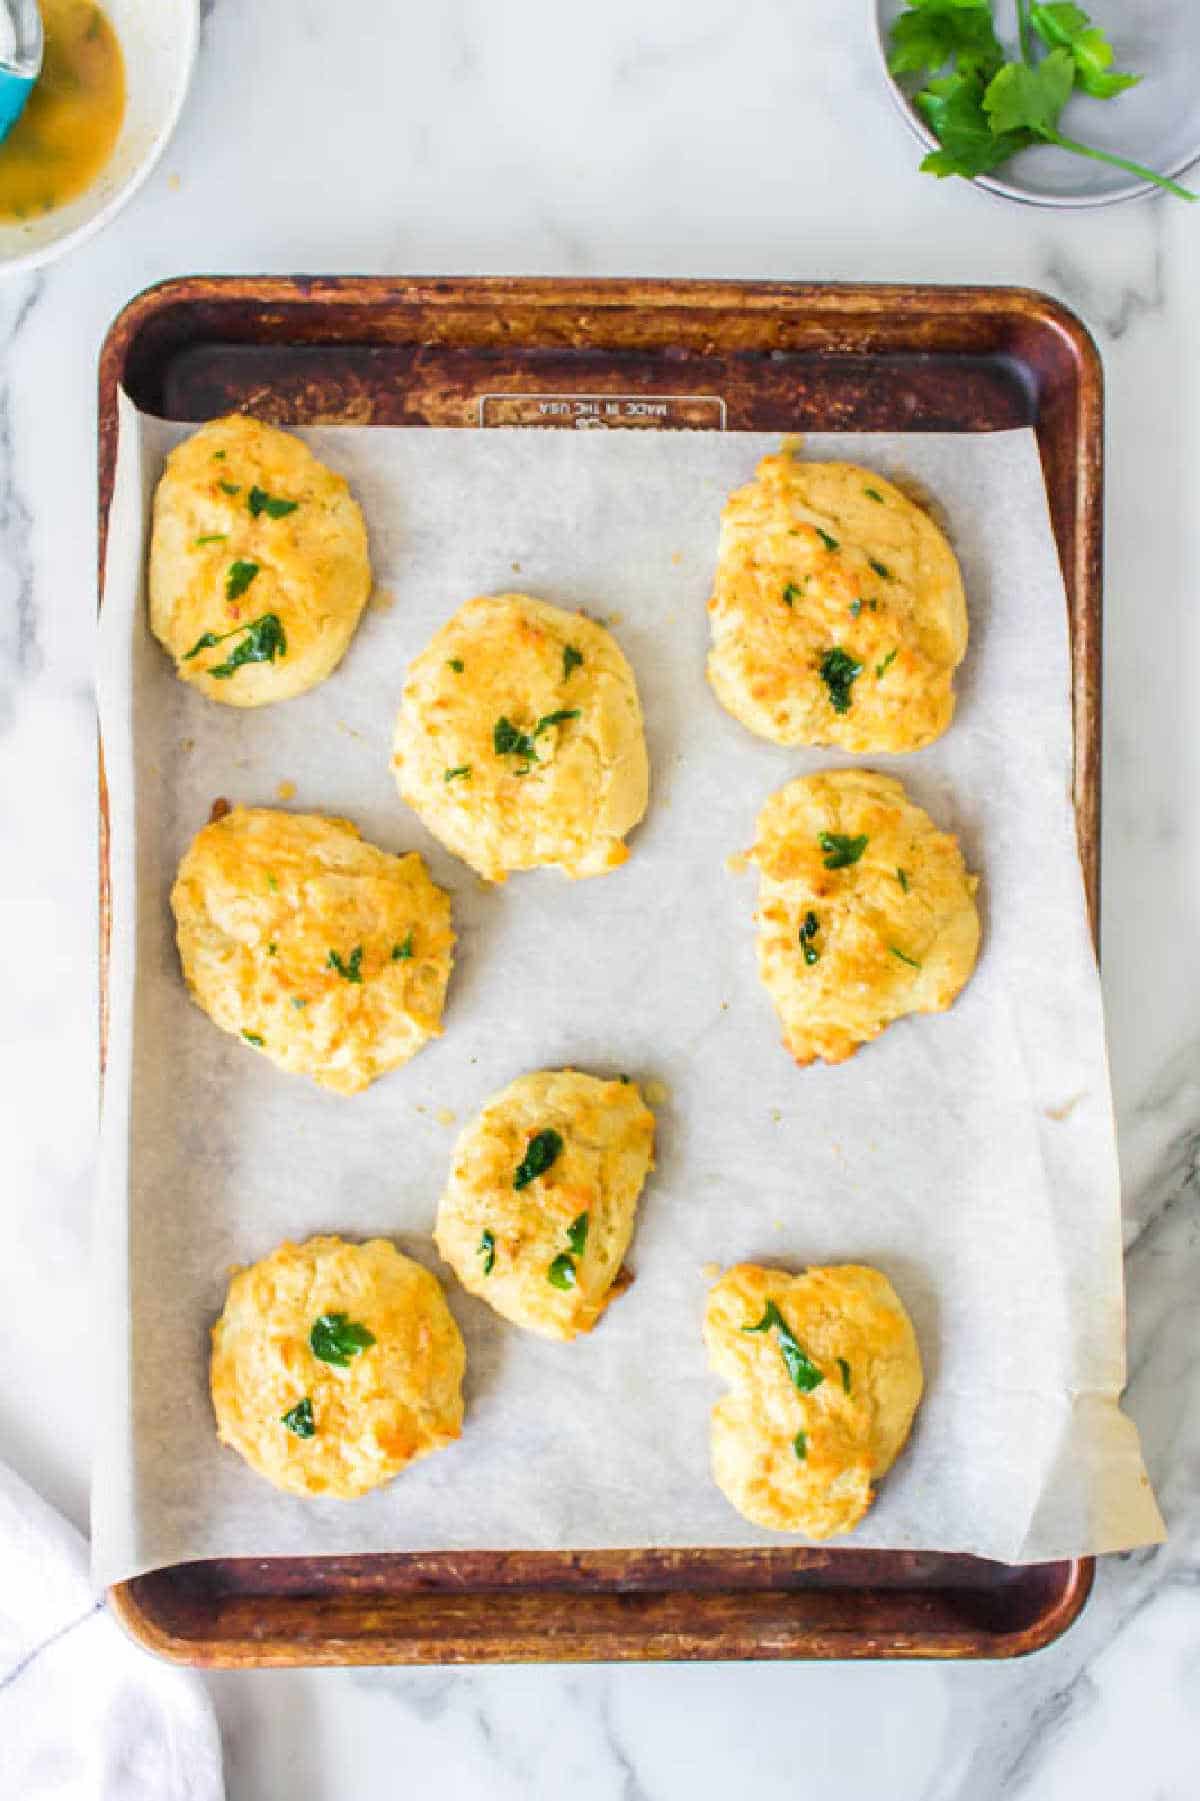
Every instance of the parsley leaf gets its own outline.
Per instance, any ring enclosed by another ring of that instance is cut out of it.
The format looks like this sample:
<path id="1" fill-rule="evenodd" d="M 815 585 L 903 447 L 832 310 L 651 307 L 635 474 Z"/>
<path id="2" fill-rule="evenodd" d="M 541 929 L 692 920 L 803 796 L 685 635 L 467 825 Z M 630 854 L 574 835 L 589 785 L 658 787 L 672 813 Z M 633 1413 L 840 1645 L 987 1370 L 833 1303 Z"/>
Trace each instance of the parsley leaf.
<path id="1" fill-rule="evenodd" d="M 821 539 L 828 551 L 837 551 L 839 548 L 839 541 L 820 527 L 815 527 L 817 534 Z"/>
<path id="2" fill-rule="evenodd" d="M 807 1458 L 807 1434 L 802 1430 L 797 1432 L 793 1441 L 793 1448 L 798 1459 L 804 1462 Z"/>
<path id="3" fill-rule="evenodd" d="M 813 911 L 809 910 L 806 914 L 799 929 L 798 938 L 805 964 L 809 966 L 814 965 L 819 959 L 820 954 L 813 941 L 819 929 L 819 920 Z"/>
<path id="4" fill-rule="evenodd" d="M 884 497 L 877 490 L 872 487 L 865 487 L 864 492 L 867 497 L 880 504 L 884 504 Z"/>
<path id="5" fill-rule="evenodd" d="M 568 1291 L 577 1285 L 577 1275 L 572 1257 L 565 1252 L 556 1257 L 549 1266 L 547 1272 L 547 1280 L 558 1289 Z"/>
<path id="6" fill-rule="evenodd" d="M 847 1396 L 851 1391 L 851 1369 L 847 1360 L 839 1356 L 836 1360 L 841 1372 L 843 1389 Z"/>
<path id="7" fill-rule="evenodd" d="M 376 1343 L 375 1337 L 365 1326 L 350 1320 L 345 1312 L 322 1314 L 313 1324 L 309 1337 L 310 1347 L 317 1358 L 338 1367 L 347 1367 L 353 1357 Z"/>
<path id="8" fill-rule="evenodd" d="M 1074 86 L 1074 61 L 1069 51 L 1060 48 L 1051 51 L 1039 64 L 1007 63 L 989 83 L 983 99 L 983 107 L 989 118 L 991 129 L 997 135 L 1025 129 L 1043 135 L 1055 127 L 1059 115 Z"/>
<path id="9" fill-rule="evenodd" d="M 582 666 L 584 659 L 579 650 L 570 644 L 563 648 L 563 680 L 568 679 L 574 668 Z"/>
<path id="10" fill-rule="evenodd" d="M 467 765 L 452 767 L 444 771 L 443 779 L 446 784 L 457 779 L 470 779 L 472 772 L 472 766 Z"/>
<path id="11" fill-rule="evenodd" d="M 868 835 L 852 836 L 838 833 L 822 832 L 817 840 L 824 855 L 824 867 L 833 870 L 844 868 L 856 863 L 862 856 L 869 842 Z"/>
<path id="12" fill-rule="evenodd" d="M 773 1327 L 777 1330 L 780 1350 L 788 1375 L 799 1392 L 808 1394 L 825 1380 L 823 1373 L 803 1349 L 788 1326 L 774 1301 L 769 1299 L 761 1320 L 756 1324 L 741 1327 L 744 1333 L 766 1333 Z"/>
<path id="13" fill-rule="evenodd" d="M 916 104 L 942 146 L 926 156 L 919 167 L 941 178 L 957 175 L 969 178 L 990 171 L 1036 140 L 1025 131 L 997 135 L 983 107 L 985 85 L 980 76 L 956 73 L 933 81 L 916 96 Z"/>
<path id="14" fill-rule="evenodd" d="M 852 697 L 851 691 L 853 683 L 862 672 L 862 664 L 855 660 L 840 647 L 835 647 L 824 653 L 818 670 L 828 689 L 830 701 L 834 711 L 839 714 L 846 714 L 850 709 Z"/>
<path id="15" fill-rule="evenodd" d="M 312 1404 L 310 1397 L 305 1397 L 281 1416 L 281 1421 L 287 1429 L 303 1440 L 315 1436 L 315 1428 Z"/>
<path id="16" fill-rule="evenodd" d="M 520 1191 L 546 1172 L 558 1158 L 563 1148 L 563 1139 L 555 1129 L 545 1129 L 535 1134 L 529 1141 L 524 1156 L 514 1172 L 513 1188 Z"/>
<path id="17" fill-rule="evenodd" d="M 893 579 L 891 570 L 884 563 L 872 558 L 868 559 L 869 567 L 882 579 L 889 580 Z"/>
<path id="18" fill-rule="evenodd" d="M 241 491 L 239 484 L 232 483 L 222 480 L 219 484 L 220 489 L 228 495 L 233 496 L 237 494 Z"/>
<path id="19" fill-rule="evenodd" d="M 393 961 L 402 960 L 411 960 L 414 953 L 413 932 L 411 928 L 402 942 L 394 945 L 392 949 L 391 957 Z"/>
<path id="20" fill-rule="evenodd" d="M 490 1230 L 484 1230 L 477 1248 L 477 1254 L 483 1258 L 482 1272 L 485 1277 L 492 1273 L 495 1263 L 495 1236 Z"/>
<path id="21" fill-rule="evenodd" d="M 803 598 L 803 591 L 797 584 L 790 582 L 784 586 L 782 598 L 789 608 L 793 607 L 795 600 Z"/>
<path id="22" fill-rule="evenodd" d="M 1060 47 L 1069 50 L 1075 61 L 1075 83 L 1092 97 L 1108 99 L 1139 83 L 1142 77 L 1112 70 L 1114 51 L 1103 31 L 1093 25 L 1087 13 L 1075 4 L 1037 4 L 1030 7 L 1030 23 L 1048 48 Z"/>
<path id="23" fill-rule="evenodd" d="M 361 968 L 364 948 L 361 944 L 355 947 L 346 962 L 333 948 L 329 951 L 327 967 L 333 970 L 350 983 L 362 985 L 362 978 Z"/>
<path id="24" fill-rule="evenodd" d="M 241 1034 L 246 1042 L 258 1048 L 263 1048 L 265 1043 L 264 1039 L 260 1034 L 243 1029 Z"/>
<path id="25" fill-rule="evenodd" d="M 244 594 L 260 571 L 260 565 L 250 560 L 238 559 L 231 564 L 226 576 L 225 591 L 227 600 L 234 600 Z"/>
<path id="26" fill-rule="evenodd" d="M 447 665 L 450 669 L 459 674 L 463 673 L 465 665 L 461 658 L 453 658 L 448 660 Z"/>
<path id="27" fill-rule="evenodd" d="M 908 894 L 909 890 L 909 881 L 906 871 L 902 868 L 897 868 L 896 875 L 903 892 Z"/>
<path id="28" fill-rule="evenodd" d="M 892 49 L 887 66 L 894 75 L 926 72 L 936 75 L 953 57 L 959 70 L 977 69 L 990 74 L 1004 62 L 1004 52 L 996 36 L 987 0 L 913 0 L 913 9 L 897 18 L 891 34 Z"/>
<path id="29" fill-rule="evenodd" d="M 265 512 L 269 518 L 277 520 L 297 510 L 299 503 L 274 497 L 255 484 L 250 490 L 248 497 L 248 507 L 252 516 L 256 517 Z"/>
<path id="30" fill-rule="evenodd" d="M 579 1215 L 571 1222 L 567 1232 L 568 1242 L 571 1252 L 577 1257 L 582 1257 L 585 1252 L 588 1234 L 589 1214 L 585 1211 Z"/>

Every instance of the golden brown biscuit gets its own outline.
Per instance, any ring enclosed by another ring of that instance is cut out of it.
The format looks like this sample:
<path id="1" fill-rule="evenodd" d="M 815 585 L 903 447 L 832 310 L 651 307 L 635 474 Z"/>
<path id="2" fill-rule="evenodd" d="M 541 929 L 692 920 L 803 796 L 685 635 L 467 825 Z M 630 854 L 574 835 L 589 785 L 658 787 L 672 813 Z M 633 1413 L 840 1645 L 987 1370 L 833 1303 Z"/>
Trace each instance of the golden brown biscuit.
<path id="1" fill-rule="evenodd" d="M 709 1293 L 703 1328 L 711 1367 L 733 1390 L 714 1407 L 710 1428 L 713 1477 L 731 1504 L 754 1524 L 820 1539 L 853 1529 L 872 1503 L 871 1482 L 886 1474 L 905 1442 L 924 1386 L 920 1356 L 911 1321 L 889 1281 L 873 1268 L 851 1265 L 809 1269 L 794 1277 L 782 1271 L 744 1264 L 727 1270 Z"/>
<path id="2" fill-rule="evenodd" d="M 653 1160 L 654 1121 L 634 1082 L 601 1080 L 569 1069 L 537 1072 L 519 1078 L 494 1097 L 461 1135 L 454 1149 L 451 1176 L 439 1206 L 435 1234 L 438 1249 L 465 1287 L 515 1324 L 564 1340 L 590 1330 L 624 1283 L 619 1281 L 622 1259 L 631 1238 L 639 1195 Z"/>
<path id="3" fill-rule="evenodd" d="M 782 1022 L 785 1044 L 798 1063 L 843 1061 L 901 1016 L 948 1009 L 973 972 L 981 926 L 974 898 L 979 879 L 967 873 L 955 836 L 938 830 L 895 779 L 865 770 L 848 770 L 795 779 L 770 797 L 758 817 L 756 844 L 749 854 L 760 870 L 757 950 L 759 972 Z"/>
<path id="4" fill-rule="evenodd" d="M 724 707 L 754 733 L 784 745 L 836 745 L 853 752 L 913 750 L 930 743 L 948 727 L 954 712 L 953 674 L 966 652 L 968 624 L 960 570 L 946 538 L 928 515 L 880 475 L 847 463 L 808 463 L 786 453 L 763 458 L 751 483 L 732 494 L 724 508 L 714 592 L 709 604 L 712 640 L 707 677 Z"/>
<path id="5" fill-rule="evenodd" d="M 283 1069 L 303 1073 L 340 1094 L 354 1094 L 414 1055 L 429 1038 L 438 1035 L 454 945 L 448 896 L 433 883 L 418 853 L 396 857 L 362 840 L 356 827 L 344 819 L 238 807 L 200 830 L 184 857 L 171 895 L 183 972 L 192 996 L 222 1029 L 239 1037 Z"/>
<path id="6" fill-rule="evenodd" d="M 384 1239 L 351 1245 L 335 1237 L 316 1237 L 300 1245 L 288 1243 L 232 1278 L 222 1314 L 212 1328 L 211 1388 L 219 1438 L 277 1487 L 299 1495 L 353 1498 L 387 1482 L 413 1461 L 449 1444 L 461 1435 L 464 1344 L 435 1277 Z"/>
<path id="7" fill-rule="evenodd" d="M 206 425 L 171 452 L 156 493 L 150 555 L 150 619 L 153 632 L 175 660 L 177 675 L 213 699 L 231 706 L 252 707 L 294 697 L 317 685 L 336 667 L 350 643 L 372 585 L 364 520 L 343 478 L 320 463 L 301 440 L 255 419 L 235 414 Z"/>
<path id="8" fill-rule="evenodd" d="M 488 880 L 502 882 L 509 871 L 554 865 L 573 878 L 603 874 L 627 859 L 624 837 L 644 815 L 648 796 L 648 769 L 640 705 L 632 671 L 615 639 L 594 621 L 518 594 L 474 598 L 459 609 L 409 668 L 396 729 L 393 764 L 400 793 L 441 841 Z"/>

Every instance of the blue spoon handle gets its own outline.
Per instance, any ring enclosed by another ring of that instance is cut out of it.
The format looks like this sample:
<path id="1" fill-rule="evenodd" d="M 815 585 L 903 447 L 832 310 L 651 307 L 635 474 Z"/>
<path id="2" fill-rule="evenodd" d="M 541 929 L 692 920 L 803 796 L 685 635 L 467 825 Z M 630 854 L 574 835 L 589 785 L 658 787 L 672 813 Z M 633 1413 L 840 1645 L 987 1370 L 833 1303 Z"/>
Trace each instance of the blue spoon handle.
<path id="1" fill-rule="evenodd" d="M 0 67 L 0 143 L 6 137 L 21 114 L 35 82 L 35 76 L 20 74 Z"/>

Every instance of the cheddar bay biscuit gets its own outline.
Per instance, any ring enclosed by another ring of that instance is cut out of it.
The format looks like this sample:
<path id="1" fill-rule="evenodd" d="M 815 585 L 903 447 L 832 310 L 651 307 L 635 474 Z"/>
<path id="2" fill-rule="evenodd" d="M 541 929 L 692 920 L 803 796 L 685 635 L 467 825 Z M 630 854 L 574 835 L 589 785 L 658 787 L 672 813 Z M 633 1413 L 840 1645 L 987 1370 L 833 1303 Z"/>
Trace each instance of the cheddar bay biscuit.
<path id="1" fill-rule="evenodd" d="M 276 1486 L 298 1495 L 354 1498 L 390 1480 L 410 1463 L 460 1437 L 465 1350 L 436 1278 L 383 1239 L 357 1245 L 322 1236 L 300 1245 L 285 1243 L 266 1258 L 233 1276 L 222 1313 L 212 1329 L 211 1388 L 219 1438 Z"/>
<path id="2" fill-rule="evenodd" d="M 439 1206 L 434 1236 L 439 1250 L 466 1288 L 514 1323 L 547 1336 L 566 1339 L 591 1329 L 613 1297 L 633 1228 L 638 1199 L 653 1159 L 654 1119 L 633 1082 L 605 1081 L 570 1069 L 536 1072 L 519 1078 L 494 1097 L 461 1135 L 454 1149 L 450 1178 Z"/>
<path id="3" fill-rule="evenodd" d="M 849 463 L 809 463 L 785 452 L 762 459 L 752 481 L 731 495 L 724 508 L 713 596 L 709 602 L 712 642 L 707 677 L 722 705 L 753 732 L 782 745 L 835 745 L 852 752 L 909 751 L 931 743 L 948 727 L 954 711 L 953 674 L 966 652 L 968 625 L 960 568 L 945 536 L 925 511 L 884 478 Z"/>
<path id="4" fill-rule="evenodd" d="M 344 819 L 238 807 L 200 830 L 184 857 L 171 895 L 183 972 L 194 999 L 222 1029 L 237 1036 L 282 1069 L 302 1073 L 340 1094 L 353 1094 L 410 1058 L 439 1030 L 453 953 L 449 898 L 432 882 L 418 853 L 396 857 L 369 843 Z"/>
<path id="5" fill-rule="evenodd" d="M 977 957 L 981 929 L 974 897 L 979 880 L 967 872 L 956 838 L 939 830 L 894 778 L 854 769 L 795 779 L 770 797 L 758 817 L 756 842 L 749 855 L 760 871 L 757 948 L 759 973 L 780 1018 L 786 1046 L 798 1063 L 843 1061 L 902 1015 L 945 1011 L 969 979 Z"/>
<path id="6" fill-rule="evenodd" d="M 401 795 L 445 845 L 490 881 L 503 881 L 509 871 L 552 865 L 573 878 L 603 874 L 627 859 L 624 837 L 644 815 L 648 796 L 648 769 L 641 710 L 632 670 L 611 633 L 591 620 L 516 593 L 473 599 L 460 608 L 409 667 L 395 734 L 393 767 Z"/>
<path id="7" fill-rule="evenodd" d="M 726 1271 L 710 1292 L 703 1326 L 711 1368 L 730 1385 L 731 1392 L 714 1406 L 710 1427 L 713 1478 L 734 1507 L 754 1524 L 820 1539 L 853 1529 L 872 1503 L 872 1483 L 886 1474 L 905 1443 L 923 1387 L 921 1359 L 910 1319 L 889 1281 L 875 1269 L 851 1265 L 809 1269 L 794 1277 L 778 1270 L 743 1264 Z"/>
<path id="8" fill-rule="evenodd" d="M 300 439 L 247 416 L 235 415 L 205 425 L 170 454 L 155 496 L 149 570 L 151 627 L 175 661 L 177 674 L 210 698 L 231 706 L 252 707 L 297 696 L 326 679 L 345 653 L 370 592 L 371 576 L 364 519 L 343 478 L 320 463 Z"/>

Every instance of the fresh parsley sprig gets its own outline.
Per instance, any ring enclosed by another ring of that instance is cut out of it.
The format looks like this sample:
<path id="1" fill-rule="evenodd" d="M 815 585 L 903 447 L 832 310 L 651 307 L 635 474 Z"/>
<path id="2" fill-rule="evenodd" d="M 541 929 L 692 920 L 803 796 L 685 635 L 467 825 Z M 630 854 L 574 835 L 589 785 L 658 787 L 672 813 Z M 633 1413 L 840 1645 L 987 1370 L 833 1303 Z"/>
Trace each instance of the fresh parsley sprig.
<path id="1" fill-rule="evenodd" d="M 912 0 L 892 25 L 888 67 L 894 75 L 924 78 L 911 98 L 939 141 L 939 148 L 925 156 L 920 168 L 941 178 L 956 175 L 969 179 L 997 168 L 1020 150 L 1044 143 L 1118 168 L 1190 202 L 1199 198 L 1193 191 L 1139 163 L 1076 140 L 1059 130 L 1059 117 L 1074 90 L 1098 99 L 1112 99 L 1142 78 L 1113 68 L 1114 51 L 1105 34 L 1080 6 L 1062 1 L 1014 0 L 1020 56 L 1009 58 L 996 32 L 990 0 Z"/>

